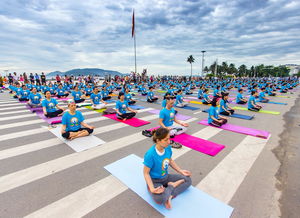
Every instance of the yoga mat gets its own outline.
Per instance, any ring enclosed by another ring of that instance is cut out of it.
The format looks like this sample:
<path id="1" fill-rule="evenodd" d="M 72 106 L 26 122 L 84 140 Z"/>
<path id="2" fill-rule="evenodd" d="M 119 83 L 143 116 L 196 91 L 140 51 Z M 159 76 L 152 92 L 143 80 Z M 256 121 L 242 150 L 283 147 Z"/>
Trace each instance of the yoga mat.
<path id="1" fill-rule="evenodd" d="M 53 128 L 48 128 L 49 131 L 59 138 L 62 142 L 66 144 L 74 150 L 74 151 L 79 152 L 95 147 L 101 145 L 105 143 L 104 141 L 93 135 L 86 136 L 78 138 L 72 140 L 68 140 L 64 139 L 61 135 L 61 130 L 60 125 L 59 127 Z M 48 127 L 43 127 L 46 128 Z"/>
<path id="2" fill-rule="evenodd" d="M 71 98 L 66 98 L 68 97 L 64 98 L 52 97 L 55 99 L 63 101 L 67 101 Z"/>
<path id="3" fill-rule="evenodd" d="M 283 105 L 287 105 L 287 103 L 276 102 L 270 101 L 266 103 L 274 104 Z M 265 102 L 260 102 L 263 103 Z"/>
<path id="4" fill-rule="evenodd" d="M 210 104 L 203 104 L 202 102 L 198 101 L 191 101 L 189 102 L 195 104 L 208 105 L 212 105 Z"/>
<path id="5" fill-rule="evenodd" d="M 275 97 L 288 98 L 290 98 L 290 96 L 272 96 Z"/>
<path id="6" fill-rule="evenodd" d="M 93 104 L 91 103 L 79 103 L 75 105 L 78 107 L 90 106 Z"/>
<path id="7" fill-rule="evenodd" d="M 261 110 L 258 112 L 263 113 L 277 115 L 281 114 L 280 113 L 280 112 L 275 111 Z M 248 111 L 250 111 L 246 108 L 242 107 L 233 107 L 233 109 L 241 110 Z M 253 112 L 255 112 L 254 110 Z"/>
<path id="8" fill-rule="evenodd" d="M 189 116 L 188 116 L 181 114 L 176 114 L 176 118 L 179 120 L 180 120 L 184 121 L 189 119 L 193 117 Z M 160 112 L 160 110 L 150 110 L 147 112 L 154 114 L 159 114 Z"/>
<path id="9" fill-rule="evenodd" d="M 145 109 L 145 107 L 137 105 L 129 105 L 129 107 L 135 110 Z"/>
<path id="10" fill-rule="evenodd" d="M 189 188 L 172 200 L 172 209 L 170 210 L 166 209 L 163 205 L 155 203 L 152 197 L 148 191 L 145 180 L 143 174 L 143 159 L 133 154 L 130 155 L 119 160 L 104 167 L 108 171 L 125 185 L 133 191 L 144 200 L 165 217 L 172 218 L 180 218 L 184 217 L 193 218 L 229 218 L 233 212 L 233 208 L 216 199 L 202 191 L 192 186 L 189 187 Z"/>
<path id="11" fill-rule="evenodd" d="M 197 97 L 187 96 L 184 98 L 193 99 L 197 99 L 195 100 L 199 99 Z"/>
<path id="12" fill-rule="evenodd" d="M 109 100 L 104 101 L 108 103 L 113 103 L 117 101 L 112 99 L 111 99 Z"/>
<path id="13" fill-rule="evenodd" d="M 183 133 L 179 135 L 177 135 L 173 138 L 172 139 L 173 141 L 181 143 L 183 145 L 199 152 L 213 156 L 217 155 L 220 151 L 224 149 L 226 147 L 223 145 L 219 144 L 206 140 L 193 136 Z"/>
<path id="14" fill-rule="evenodd" d="M 37 116 L 38 116 L 42 119 L 44 120 L 49 124 L 57 124 L 62 122 L 62 116 L 50 118 L 48 118 L 44 115 L 43 111 L 38 111 L 36 112 Z"/>
<path id="15" fill-rule="evenodd" d="M 99 113 L 101 113 L 105 110 L 107 109 L 105 108 L 101 109 L 97 109 L 95 110 L 90 106 L 85 106 L 85 108 L 95 111 Z"/>
<path id="16" fill-rule="evenodd" d="M 235 113 L 231 115 L 228 117 L 241 118 L 239 119 L 251 120 L 255 117 L 254 116 L 250 116 L 241 114 L 237 114 Z M 207 109 L 205 110 L 201 111 L 207 113 L 209 112 L 209 109 Z M 225 116 L 223 114 L 220 115 Z"/>
<path id="17" fill-rule="evenodd" d="M 106 115 L 102 115 L 104 116 L 111 119 L 115 120 L 119 122 L 121 122 L 134 127 L 138 127 L 151 123 L 147 121 L 146 121 L 136 118 L 134 118 L 134 117 L 125 121 L 121 120 L 116 117 L 116 114 L 108 114 Z"/>
<path id="18" fill-rule="evenodd" d="M 43 108 L 41 107 L 39 107 L 33 108 L 28 105 L 26 105 L 26 108 L 30 110 L 32 113 L 37 112 L 43 112 Z"/>
<path id="19" fill-rule="evenodd" d="M 119 96 L 116 94 L 109 94 L 109 96 Z"/>
<path id="20" fill-rule="evenodd" d="M 200 108 L 189 106 L 185 106 L 183 107 L 175 107 L 178 108 L 185 109 L 194 111 L 195 110 L 201 109 Z"/>
<path id="21" fill-rule="evenodd" d="M 234 125 L 232 124 L 226 123 L 220 127 L 216 127 L 216 128 L 220 128 L 226 130 L 243 134 L 248 135 L 249 135 L 266 139 L 269 137 L 270 133 L 266 131 L 262 130 L 259 130 L 246 127 Z M 209 125 L 207 120 L 203 120 L 197 123 L 208 126 L 212 126 L 213 125 Z"/>
<path id="22" fill-rule="evenodd" d="M 157 90 L 157 92 L 162 93 L 166 93 L 168 91 L 161 90 Z"/>

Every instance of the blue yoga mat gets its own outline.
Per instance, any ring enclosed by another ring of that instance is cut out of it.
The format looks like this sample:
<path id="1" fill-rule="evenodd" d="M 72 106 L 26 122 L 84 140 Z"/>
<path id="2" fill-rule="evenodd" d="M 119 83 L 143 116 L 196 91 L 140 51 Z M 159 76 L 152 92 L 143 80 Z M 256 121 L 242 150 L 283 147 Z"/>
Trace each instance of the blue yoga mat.
<path id="1" fill-rule="evenodd" d="M 145 107 L 137 105 L 129 105 L 129 107 L 135 110 L 144 109 L 145 109 Z"/>
<path id="2" fill-rule="evenodd" d="M 197 110 L 201 108 L 199 108 L 190 106 L 186 106 L 184 107 L 177 107 L 175 108 L 180 108 L 190 110 Z"/>
<path id="3" fill-rule="evenodd" d="M 235 113 L 229 116 L 230 117 L 239 118 L 240 119 L 251 120 L 255 117 L 254 116 L 250 116 L 241 114 L 237 114 Z M 208 113 L 209 109 L 205 110 L 201 111 L 207 113 Z"/>
<path id="4" fill-rule="evenodd" d="M 107 100 L 104 102 L 111 103 L 116 102 L 116 100 Z"/>
<path id="5" fill-rule="evenodd" d="M 172 209 L 170 210 L 167 209 L 162 205 L 155 203 L 147 189 L 146 183 L 143 174 L 143 159 L 133 154 L 130 155 L 104 167 L 107 170 L 114 176 L 118 178 L 122 182 L 164 216 L 172 218 L 180 218 L 184 217 L 193 218 L 226 218 L 230 217 L 233 211 L 233 208 L 192 186 L 172 200 Z"/>
<path id="6" fill-rule="evenodd" d="M 267 103 L 276 104 L 283 105 L 287 105 L 287 103 L 276 102 L 270 101 Z"/>

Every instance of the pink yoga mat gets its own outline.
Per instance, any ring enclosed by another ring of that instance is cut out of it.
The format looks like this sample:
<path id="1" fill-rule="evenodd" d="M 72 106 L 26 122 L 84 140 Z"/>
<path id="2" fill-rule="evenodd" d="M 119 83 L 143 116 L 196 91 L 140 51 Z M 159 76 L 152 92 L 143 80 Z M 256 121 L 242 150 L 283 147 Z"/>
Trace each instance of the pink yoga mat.
<path id="1" fill-rule="evenodd" d="M 121 122 L 134 127 L 139 127 L 150 123 L 150 122 L 138 119 L 139 118 L 132 118 L 125 121 L 123 121 L 117 118 L 116 115 L 117 114 L 108 114 L 106 115 L 102 115 L 104 116 L 111 119 L 115 120 L 119 122 Z"/>
<path id="2" fill-rule="evenodd" d="M 44 120 L 49 124 L 57 124 L 62 122 L 62 118 L 61 116 L 59 117 L 50 118 L 44 117 L 46 116 L 42 113 L 44 112 L 38 112 L 37 110 L 36 114 L 41 118 Z"/>
<path id="3" fill-rule="evenodd" d="M 226 130 L 243 134 L 248 135 L 249 135 L 266 139 L 269 137 L 270 133 L 266 131 L 262 130 L 258 130 L 246 127 L 240 126 L 235 125 L 227 123 L 228 124 L 225 124 L 220 127 L 219 128 Z M 197 123 L 208 126 L 212 126 L 213 125 L 209 125 L 207 120 L 203 120 Z M 215 127 L 217 128 L 219 127 Z"/>
<path id="4" fill-rule="evenodd" d="M 65 101 L 67 101 L 71 98 L 66 98 L 68 97 L 64 98 L 52 97 L 58 100 Z"/>
<path id="5" fill-rule="evenodd" d="M 196 97 L 188 96 L 184 98 L 193 99 L 199 99 Z"/>
<path id="6" fill-rule="evenodd" d="M 189 116 L 188 116 L 181 114 L 176 114 L 176 118 L 179 120 L 180 120 L 184 121 L 189 119 L 193 117 Z M 159 114 L 160 112 L 160 110 L 150 110 L 147 112 L 154 114 Z"/>
<path id="7" fill-rule="evenodd" d="M 221 150 L 225 148 L 225 146 L 220 144 L 219 144 L 206 140 L 193 136 L 183 133 L 179 135 L 177 135 L 173 138 L 170 140 L 175 140 L 173 141 L 178 142 L 185 146 L 202 153 L 207 154 L 213 156 L 217 155 Z M 160 126 L 149 129 L 148 130 L 150 131 L 160 128 L 158 127 Z"/>

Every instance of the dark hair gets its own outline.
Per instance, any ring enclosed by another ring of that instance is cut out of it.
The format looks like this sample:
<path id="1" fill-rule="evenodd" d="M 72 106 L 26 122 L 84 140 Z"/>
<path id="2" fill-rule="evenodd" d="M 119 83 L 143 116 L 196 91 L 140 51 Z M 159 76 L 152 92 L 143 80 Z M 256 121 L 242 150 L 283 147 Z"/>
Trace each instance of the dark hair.
<path id="1" fill-rule="evenodd" d="M 254 91 L 255 90 L 251 91 L 251 95 L 255 94 L 257 91 L 256 90 Z"/>
<path id="2" fill-rule="evenodd" d="M 217 106 L 217 103 L 219 99 L 218 97 L 214 97 L 212 101 L 211 100 L 211 105 L 215 107 Z"/>
<path id="3" fill-rule="evenodd" d="M 166 137 L 169 133 L 169 129 L 161 127 L 160 128 L 152 130 L 153 140 L 156 144 L 157 140 L 161 140 L 165 138 L 166 138 Z"/>
<path id="4" fill-rule="evenodd" d="M 265 90 L 267 88 L 263 87 L 262 86 L 261 90 Z"/>
<path id="5" fill-rule="evenodd" d="M 243 89 L 238 89 L 238 93 L 239 92 L 243 91 Z"/>
<path id="6" fill-rule="evenodd" d="M 51 92 L 48 90 L 47 89 L 44 93 L 45 96 L 47 92 Z"/>
<path id="7" fill-rule="evenodd" d="M 222 99 L 225 99 L 223 98 L 229 95 L 230 94 L 225 92 L 223 93 L 222 94 Z"/>
<path id="8" fill-rule="evenodd" d="M 124 92 L 119 92 L 118 98 L 119 100 L 121 96 L 124 95 Z"/>

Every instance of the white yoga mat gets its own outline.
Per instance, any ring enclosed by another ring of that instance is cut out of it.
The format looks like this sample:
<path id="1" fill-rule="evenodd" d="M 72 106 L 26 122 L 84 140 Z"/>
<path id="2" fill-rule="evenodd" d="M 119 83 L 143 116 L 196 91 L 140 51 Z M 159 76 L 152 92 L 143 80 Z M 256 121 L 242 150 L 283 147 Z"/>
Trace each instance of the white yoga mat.
<path id="1" fill-rule="evenodd" d="M 56 136 L 63 142 L 73 149 L 74 151 L 79 152 L 95 147 L 101 145 L 105 143 L 106 142 L 93 135 L 91 135 L 74 139 L 72 140 L 68 140 L 64 139 L 61 135 L 61 126 L 57 126 L 56 128 L 51 128 L 45 127 L 43 128 L 48 128 L 50 132 L 54 134 Z"/>

